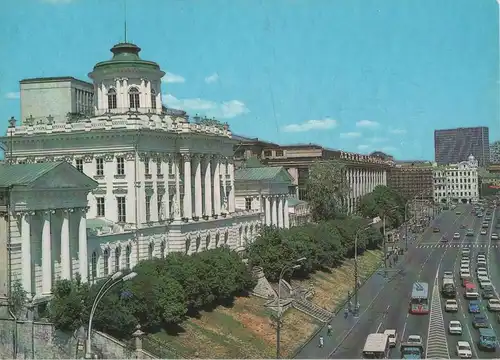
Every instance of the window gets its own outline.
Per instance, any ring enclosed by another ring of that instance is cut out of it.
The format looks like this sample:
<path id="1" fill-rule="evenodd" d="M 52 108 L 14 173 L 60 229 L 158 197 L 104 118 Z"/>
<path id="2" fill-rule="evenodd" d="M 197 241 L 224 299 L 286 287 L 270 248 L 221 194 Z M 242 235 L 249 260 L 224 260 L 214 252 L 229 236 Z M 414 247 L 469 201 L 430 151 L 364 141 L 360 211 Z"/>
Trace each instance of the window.
<path id="1" fill-rule="evenodd" d="M 81 172 L 83 173 L 83 159 L 76 159 L 76 169 Z"/>
<path id="2" fill-rule="evenodd" d="M 276 150 L 276 157 L 283 157 L 284 155 L 284 154 L 283 150 Z"/>
<path id="3" fill-rule="evenodd" d="M 163 201 L 163 195 L 161 194 L 157 194 L 157 202 L 158 218 L 159 220 L 163 220 L 164 216 Z"/>
<path id="4" fill-rule="evenodd" d="M 169 174 L 174 174 L 174 165 L 173 161 L 170 161 L 168 165 L 168 169 L 170 170 L 168 170 Z"/>
<path id="5" fill-rule="evenodd" d="M 267 150 L 265 151 L 264 152 L 264 157 L 271 157 L 272 155 L 272 151 L 268 150 Z"/>
<path id="6" fill-rule="evenodd" d="M 126 250 L 126 261 L 125 268 L 129 270 L 131 267 L 131 246 L 129 245 L 127 245 Z"/>
<path id="7" fill-rule="evenodd" d="M 151 92 L 151 108 L 156 109 L 156 93 L 154 89 L 152 89 Z"/>
<path id="8" fill-rule="evenodd" d="M 124 223 L 125 221 L 126 223 L 126 201 L 125 197 L 117 197 L 118 222 Z"/>
<path id="9" fill-rule="evenodd" d="M 148 259 L 151 260 L 153 259 L 154 251 L 154 244 L 152 241 L 149 245 L 148 252 Z"/>
<path id="10" fill-rule="evenodd" d="M 151 220 L 151 197 L 150 195 L 146 195 L 145 202 L 145 208 L 146 218 L 146 222 L 150 222 Z"/>
<path id="11" fill-rule="evenodd" d="M 245 198 L 245 210 L 251 210 L 252 208 L 252 199 L 250 198 Z"/>
<path id="12" fill-rule="evenodd" d="M 105 201 L 104 197 L 98 197 L 96 198 L 97 206 L 97 216 L 100 217 L 104 217 L 105 215 Z"/>
<path id="13" fill-rule="evenodd" d="M 104 174 L 104 159 L 102 158 L 97 158 L 96 161 L 96 175 L 99 176 L 103 176 Z"/>
<path id="14" fill-rule="evenodd" d="M 150 174 L 150 158 L 146 157 L 145 159 L 144 157 L 144 161 L 145 175 Z"/>
<path id="15" fill-rule="evenodd" d="M 139 92 L 137 88 L 131 88 L 129 92 L 129 94 L 130 108 L 134 108 L 135 109 L 140 108 L 140 103 Z"/>
<path id="16" fill-rule="evenodd" d="M 119 157 L 115 160 L 117 160 L 117 174 L 120 175 L 125 175 L 125 161 L 123 157 Z"/>
<path id="17" fill-rule="evenodd" d="M 116 109 L 117 107 L 117 97 L 116 92 L 114 89 L 110 89 L 108 92 L 108 109 Z"/>
<path id="18" fill-rule="evenodd" d="M 109 258 L 110 256 L 109 249 L 105 249 L 103 255 L 103 268 L 104 276 L 108 276 L 109 274 Z"/>
<path id="19" fill-rule="evenodd" d="M 156 163 L 157 169 L 157 175 L 162 175 L 162 162 L 161 158 L 158 158 Z"/>
<path id="20" fill-rule="evenodd" d="M 91 256 L 91 272 L 92 280 L 96 279 L 97 277 L 97 253 L 94 251 Z"/>
<path id="21" fill-rule="evenodd" d="M 118 272 L 120 269 L 120 262 L 121 252 L 121 248 L 117 247 L 115 250 L 115 272 Z"/>

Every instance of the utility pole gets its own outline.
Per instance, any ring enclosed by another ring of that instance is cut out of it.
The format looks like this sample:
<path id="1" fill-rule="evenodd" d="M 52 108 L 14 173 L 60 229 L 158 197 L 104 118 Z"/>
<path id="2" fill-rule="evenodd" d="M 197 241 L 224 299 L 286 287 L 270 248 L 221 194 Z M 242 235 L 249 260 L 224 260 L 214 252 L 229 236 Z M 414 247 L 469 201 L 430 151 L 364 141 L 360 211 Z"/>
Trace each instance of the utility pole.
<path id="1" fill-rule="evenodd" d="M 387 253 L 386 234 L 386 217 L 384 213 L 383 220 L 383 247 L 384 265 L 384 269 L 385 277 L 387 277 Z"/>

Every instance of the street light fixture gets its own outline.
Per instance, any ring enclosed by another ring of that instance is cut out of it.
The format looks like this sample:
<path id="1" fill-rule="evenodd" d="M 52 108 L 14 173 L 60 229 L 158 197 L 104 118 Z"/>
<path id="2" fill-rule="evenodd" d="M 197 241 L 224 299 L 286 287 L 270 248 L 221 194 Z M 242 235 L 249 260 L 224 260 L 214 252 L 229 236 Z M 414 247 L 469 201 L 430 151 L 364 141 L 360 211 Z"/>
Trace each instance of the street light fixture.
<path id="1" fill-rule="evenodd" d="M 87 332 L 87 338 L 85 356 L 86 360 L 91 358 L 91 342 L 92 326 L 92 322 L 97 306 L 101 300 L 109 290 L 118 284 L 122 282 L 128 281 L 134 278 L 138 273 L 132 272 L 122 277 L 123 274 L 120 270 L 111 276 L 101 287 L 98 292 L 94 300 L 90 314 Z M 112 285 L 106 286 L 113 281 Z"/>
<path id="2" fill-rule="evenodd" d="M 278 305 L 276 327 L 276 358 L 280 360 L 280 347 L 281 325 L 282 312 L 281 301 L 281 282 L 284 275 L 286 271 L 292 271 L 301 267 L 302 265 L 297 263 L 305 261 L 307 257 L 302 257 L 293 261 L 297 264 L 292 265 L 285 265 L 282 269 L 280 273 L 278 284 Z"/>

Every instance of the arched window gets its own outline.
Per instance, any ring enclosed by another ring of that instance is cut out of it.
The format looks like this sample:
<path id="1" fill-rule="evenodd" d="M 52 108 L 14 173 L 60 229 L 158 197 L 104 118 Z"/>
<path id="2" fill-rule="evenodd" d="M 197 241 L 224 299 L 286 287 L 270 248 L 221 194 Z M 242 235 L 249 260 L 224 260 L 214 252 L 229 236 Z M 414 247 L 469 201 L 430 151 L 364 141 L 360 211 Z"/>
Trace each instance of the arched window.
<path id="1" fill-rule="evenodd" d="M 109 259 L 110 255 L 109 253 L 109 249 L 105 249 L 103 255 L 103 266 L 104 276 L 108 276 L 109 274 Z"/>
<path id="2" fill-rule="evenodd" d="M 118 272 L 120 270 L 120 266 L 121 248 L 119 247 L 118 246 L 115 250 L 115 272 Z"/>
<path id="3" fill-rule="evenodd" d="M 110 89 L 107 96 L 108 98 L 108 109 L 116 109 L 117 107 L 117 97 L 115 89 Z"/>
<path id="4" fill-rule="evenodd" d="M 91 256 L 91 272 L 92 280 L 96 279 L 97 277 L 97 253 L 94 251 Z"/>
<path id="5" fill-rule="evenodd" d="M 151 89 L 151 107 L 152 109 L 156 109 L 156 93 L 154 89 Z"/>
<path id="6" fill-rule="evenodd" d="M 139 90 L 136 88 L 131 88 L 129 91 L 129 96 L 130 108 L 134 108 L 135 109 L 140 108 L 140 103 Z"/>
<path id="7" fill-rule="evenodd" d="M 129 245 L 127 245 L 126 250 L 126 269 L 128 269 L 128 271 L 131 267 L 131 246 Z"/>
<path id="8" fill-rule="evenodd" d="M 148 254 L 148 259 L 151 260 L 153 259 L 154 253 L 154 244 L 152 241 L 149 245 Z"/>
<path id="9" fill-rule="evenodd" d="M 160 257 L 163 259 L 165 256 L 165 241 L 163 241 L 161 242 L 160 253 Z"/>

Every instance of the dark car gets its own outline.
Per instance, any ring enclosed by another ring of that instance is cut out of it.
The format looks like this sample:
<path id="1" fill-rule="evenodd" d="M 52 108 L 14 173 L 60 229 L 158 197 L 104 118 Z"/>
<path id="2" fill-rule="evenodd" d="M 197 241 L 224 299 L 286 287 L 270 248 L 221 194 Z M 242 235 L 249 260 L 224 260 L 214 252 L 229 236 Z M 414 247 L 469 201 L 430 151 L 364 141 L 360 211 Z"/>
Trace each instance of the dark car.
<path id="1" fill-rule="evenodd" d="M 443 242 L 447 242 L 450 240 L 446 237 L 444 236 L 442 237 L 441 237 L 440 241 Z"/>
<path id="2" fill-rule="evenodd" d="M 433 230 L 434 233 L 439 233 L 440 231 L 441 230 L 437 227 L 434 227 Z"/>
<path id="3" fill-rule="evenodd" d="M 487 289 L 483 289 L 482 294 L 482 298 L 485 299 L 491 299 L 496 297 L 493 289 L 491 288 L 485 288 Z"/>
<path id="4" fill-rule="evenodd" d="M 489 326 L 488 320 L 486 316 L 479 314 L 477 314 L 473 316 L 473 327 L 477 329 L 482 328 L 488 328 Z"/>

